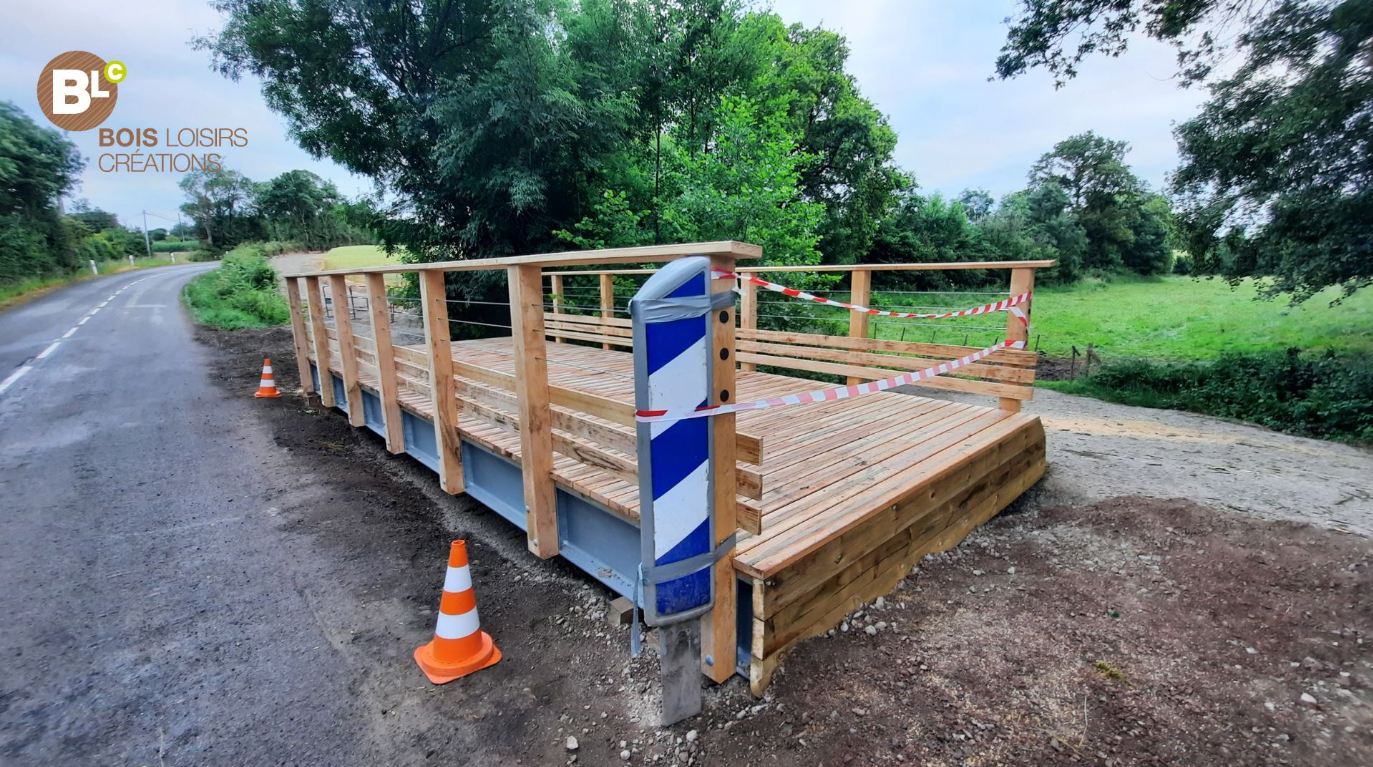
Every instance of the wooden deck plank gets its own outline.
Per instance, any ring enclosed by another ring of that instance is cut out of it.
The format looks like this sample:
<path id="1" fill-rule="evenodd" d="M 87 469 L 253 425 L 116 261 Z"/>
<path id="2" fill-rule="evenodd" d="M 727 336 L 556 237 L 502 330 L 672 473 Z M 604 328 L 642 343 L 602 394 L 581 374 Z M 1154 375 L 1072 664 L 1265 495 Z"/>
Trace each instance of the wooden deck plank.
<path id="1" fill-rule="evenodd" d="M 738 430 L 766 435 L 767 454 L 756 469 L 761 481 L 761 533 L 740 542 L 735 570 L 763 578 L 841 535 L 838 531 L 880 511 L 878 500 L 892 493 L 928 481 L 928 472 L 958 459 L 964 445 L 990 429 L 1010 429 L 1001 422 L 1012 415 L 996 409 L 992 398 L 984 407 L 891 392 L 882 392 L 855 399 L 738 414 Z M 547 344 L 549 386 L 615 404 L 615 412 L 602 412 L 612 448 L 623 452 L 624 409 L 633 399 L 632 355 L 581 344 Z M 574 462 L 559 453 L 553 469 L 556 484 L 608 506 L 629 519 L 638 519 L 637 487 L 612 472 Z M 462 375 L 464 362 L 512 377 L 517 366 L 510 338 L 496 338 L 456 342 L 457 388 L 491 388 Z M 735 383 L 740 402 L 821 388 L 816 381 L 740 370 Z M 476 435 L 508 459 L 521 462 L 521 447 L 511 433 L 483 428 Z M 414 358 L 399 350 L 395 358 L 402 391 L 425 388 L 422 381 L 406 382 L 406 378 L 423 371 Z M 514 393 L 498 389 L 483 401 L 509 413 Z M 422 398 L 401 396 L 402 403 Z"/>

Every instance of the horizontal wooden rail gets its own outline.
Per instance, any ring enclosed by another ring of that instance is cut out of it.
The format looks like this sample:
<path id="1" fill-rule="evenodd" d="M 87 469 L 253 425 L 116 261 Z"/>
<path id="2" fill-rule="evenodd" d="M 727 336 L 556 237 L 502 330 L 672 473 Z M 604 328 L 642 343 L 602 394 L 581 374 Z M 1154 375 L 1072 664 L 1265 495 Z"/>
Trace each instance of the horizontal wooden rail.
<path id="1" fill-rule="evenodd" d="M 761 257 L 761 247 L 748 243 L 733 241 L 708 242 L 538 254 L 509 257 L 390 265 L 305 272 L 286 277 L 341 275 L 390 274 L 437 271 L 442 272 L 503 270 L 513 267 L 525 266 L 558 267 L 603 264 L 646 263 L 663 262 L 690 255 L 726 256 L 738 259 L 756 259 Z"/>
<path id="2" fill-rule="evenodd" d="M 632 484 L 637 484 L 637 462 L 631 457 L 635 452 L 635 436 L 632 432 L 587 419 L 585 415 L 555 404 L 551 410 L 555 451 L 579 462 L 596 467 Z M 514 392 L 465 378 L 460 371 L 454 383 L 460 411 L 507 432 L 518 433 L 518 416 L 509 411 L 518 404 Z M 410 390 L 416 398 L 407 404 L 403 395 L 402 404 L 423 417 L 429 414 L 421 405 L 427 404 L 429 391 L 424 379 L 423 353 L 397 346 L 396 362 L 399 382 L 403 392 Z M 761 472 L 740 467 L 736 515 L 740 529 L 755 535 L 762 534 L 762 510 L 758 502 L 762 489 Z"/>
<path id="3" fill-rule="evenodd" d="M 805 266 L 775 266 L 757 265 L 736 267 L 734 271 L 744 273 L 774 272 L 779 273 L 840 272 L 965 270 L 988 269 L 1033 269 L 1050 268 L 1057 264 L 1057 260 L 1031 260 L 1023 261 L 957 262 L 935 263 L 846 264 L 825 264 Z M 623 275 L 652 274 L 656 269 L 636 268 L 632 269 L 601 269 L 550 271 L 546 275 L 562 278 L 574 276 Z"/>
<path id="4" fill-rule="evenodd" d="M 590 393 L 549 384 L 551 405 L 572 410 L 623 426 L 635 427 L 637 423 L 632 405 Z M 514 392 L 514 376 L 503 372 L 455 360 L 454 365 L 455 375 L 500 390 Z M 761 465 L 763 457 L 763 438 L 739 432 L 736 441 L 736 457 L 742 462 L 752 465 Z M 394 347 L 397 367 L 411 367 L 417 374 L 427 366 L 427 356 L 424 352 L 404 347 Z"/>

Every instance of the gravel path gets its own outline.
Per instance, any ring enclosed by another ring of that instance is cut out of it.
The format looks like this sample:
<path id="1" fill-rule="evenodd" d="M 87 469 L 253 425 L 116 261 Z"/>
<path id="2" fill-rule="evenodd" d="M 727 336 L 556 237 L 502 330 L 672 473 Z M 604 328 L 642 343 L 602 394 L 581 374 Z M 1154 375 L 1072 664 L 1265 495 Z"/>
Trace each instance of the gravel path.
<path id="1" fill-rule="evenodd" d="M 1127 406 L 1039 389 L 1025 411 L 1041 416 L 1047 431 L 1049 471 L 1035 490 L 1040 506 L 1075 505 L 1126 495 L 1165 499 L 1179 498 L 1263 519 L 1296 521 L 1373 537 L 1373 450 L 1286 435 L 1259 427 L 1184 412 Z M 984 403 L 985 398 L 949 398 Z"/>

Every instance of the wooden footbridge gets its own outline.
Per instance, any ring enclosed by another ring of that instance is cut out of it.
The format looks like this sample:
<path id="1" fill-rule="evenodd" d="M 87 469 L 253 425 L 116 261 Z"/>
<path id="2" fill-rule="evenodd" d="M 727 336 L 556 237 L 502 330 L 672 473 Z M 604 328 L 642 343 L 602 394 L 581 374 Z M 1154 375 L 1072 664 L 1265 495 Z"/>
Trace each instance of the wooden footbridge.
<path id="1" fill-rule="evenodd" d="M 655 497 L 656 530 L 668 528 L 669 498 L 654 488 L 676 454 L 646 452 L 649 435 L 657 450 L 665 430 L 645 420 L 645 402 L 676 379 L 700 377 L 704 407 L 777 399 L 830 386 L 816 375 L 840 376 L 855 385 L 946 364 L 958 369 L 916 382 L 930 390 L 987 396 L 985 406 L 881 390 L 854 398 L 832 393 L 818 402 L 710 415 L 708 440 L 710 539 L 705 546 L 713 596 L 701 609 L 700 669 L 717 682 L 742 672 L 760 695 L 786 652 L 798 642 L 833 628 L 854 608 L 890 591 L 925 555 L 949 549 L 1029 488 L 1045 471 L 1045 436 L 1038 418 L 1020 413 L 1020 403 L 1031 398 L 1036 355 L 1025 349 L 1034 272 L 1052 262 L 763 267 L 735 263 L 761 258 L 760 248 L 743 243 L 718 242 L 317 272 L 286 277 L 301 381 L 311 382 L 323 402 L 383 436 L 390 453 L 407 453 L 436 471 L 446 492 L 468 493 L 527 532 L 529 549 L 540 557 L 562 556 L 617 592 L 647 607 L 642 574 L 656 559 L 641 540 L 641 495 Z M 831 272 L 853 304 L 868 305 L 874 271 L 995 269 L 1009 275 L 1007 297 L 1024 296 L 1018 316 L 1004 316 L 1007 349 L 873 337 L 867 312 L 845 312 L 845 334 L 759 328 L 760 286 L 740 275 L 763 273 L 771 279 Z M 662 300 L 639 292 L 634 315 L 617 305 L 615 293 L 654 272 L 641 266 L 693 258 L 714 270 L 701 295 L 684 299 L 704 317 L 708 357 L 683 354 L 657 369 L 662 382 L 649 386 L 653 362 L 640 326 Z M 509 279 L 509 335 L 453 342 L 449 309 L 449 286 L 477 270 L 503 270 Z M 388 295 L 387 277 L 414 272 L 421 293 L 418 300 Z M 653 478 L 639 476 L 645 460 L 653 460 Z"/>

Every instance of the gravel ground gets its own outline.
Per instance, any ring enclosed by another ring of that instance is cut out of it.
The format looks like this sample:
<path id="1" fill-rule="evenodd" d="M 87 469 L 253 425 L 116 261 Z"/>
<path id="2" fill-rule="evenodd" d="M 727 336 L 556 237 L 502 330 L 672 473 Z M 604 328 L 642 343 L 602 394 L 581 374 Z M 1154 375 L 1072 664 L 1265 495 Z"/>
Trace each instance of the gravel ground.
<path id="1" fill-rule="evenodd" d="M 1163 499 L 1178 498 L 1260 519 L 1296 521 L 1373 537 L 1373 452 L 1362 448 L 1287 435 L 1255 426 L 1184 412 L 1132 407 L 1040 389 L 1024 410 L 1040 416 L 1046 428 L 1049 471 L 1036 489 L 1040 505 L 1084 504 L 1116 496 L 1132 495 Z"/>

